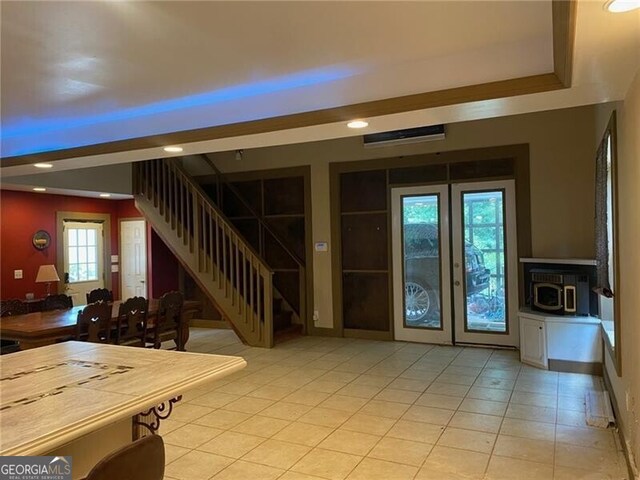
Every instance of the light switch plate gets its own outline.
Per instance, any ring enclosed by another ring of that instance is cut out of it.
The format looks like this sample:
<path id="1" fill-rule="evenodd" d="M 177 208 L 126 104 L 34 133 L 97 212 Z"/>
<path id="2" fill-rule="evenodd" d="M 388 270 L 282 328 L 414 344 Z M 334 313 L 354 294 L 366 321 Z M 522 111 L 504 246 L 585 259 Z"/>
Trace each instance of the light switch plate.
<path id="1" fill-rule="evenodd" d="M 23 270 L 14 270 L 14 279 L 22 279 L 23 277 Z"/>
<path id="2" fill-rule="evenodd" d="M 119 272 L 119 265 L 117 264 L 112 264 L 111 267 L 111 271 L 112 273 L 116 273 Z"/>
<path id="3" fill-rule="evenodd" d="M 324 252 L 328 251 L 328 243 L 326 242 L 316 242 L 315 245 L 315 251 L 320 252 Z"/>

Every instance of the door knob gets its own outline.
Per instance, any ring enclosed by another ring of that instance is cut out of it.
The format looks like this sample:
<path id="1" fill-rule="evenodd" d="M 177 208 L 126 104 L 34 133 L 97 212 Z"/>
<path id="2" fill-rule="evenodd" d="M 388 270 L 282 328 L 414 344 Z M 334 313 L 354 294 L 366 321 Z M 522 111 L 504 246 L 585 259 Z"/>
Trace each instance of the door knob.
<path id="1" fill-rule="evenodd" d="M 461 267 L 460 266 L 460 264 L 456 262 L 455 264 L 454 262 L 454 267 L 457 268 Z"/>
<path id="2" fill-rule="evenodd" d="M 458 280 L 454 281 L 454 285 L 456 286 L 460 286 L 460 281 L 456 281 Z"/>
<path id="3" fill-rule="evenodd" d="M 145 281 L 144 280 L 140 280 L 140 283 L 145 283 Z"/>

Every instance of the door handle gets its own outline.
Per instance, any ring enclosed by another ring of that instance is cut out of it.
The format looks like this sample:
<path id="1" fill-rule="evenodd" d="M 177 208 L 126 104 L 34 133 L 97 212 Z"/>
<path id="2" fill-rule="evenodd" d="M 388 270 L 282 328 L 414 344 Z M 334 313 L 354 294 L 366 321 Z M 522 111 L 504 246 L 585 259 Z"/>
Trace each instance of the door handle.
<path id="1" fill-rule="evenodd" d="M 458 280 L 454 281 L 454 285 L 456 286 L 460 286 L 461 285 L 460 281 L 456 281 Z"/>
<path id="2" fill-rule="evenodd" d="M 140 280 L 140 283 L 145 283 L 145 281 L 144 280 Z"/>

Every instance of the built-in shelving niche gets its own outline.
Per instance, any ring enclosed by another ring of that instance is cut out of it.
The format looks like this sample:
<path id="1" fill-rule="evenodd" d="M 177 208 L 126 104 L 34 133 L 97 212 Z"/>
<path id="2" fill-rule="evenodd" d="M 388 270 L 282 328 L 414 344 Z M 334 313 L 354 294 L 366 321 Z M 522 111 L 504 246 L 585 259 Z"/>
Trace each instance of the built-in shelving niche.
<path id="1" fill-rule="evenodd" d="M 589 307 L 591 316 L 599 316 L 599 305 L 598 296 L 593 290 L 596 286 L 596 260 L 592 259 L 558 258 L 519 258 L 523 269 L 523 276 L 524 280 L 523 285 L 524 290 L 525 308 L 531 307 L 531 293 L 530 289 L 531 281 L 531 270 L 536 269 L 542 269 L 556 271 L 562 271 L 589 275 Z"/>

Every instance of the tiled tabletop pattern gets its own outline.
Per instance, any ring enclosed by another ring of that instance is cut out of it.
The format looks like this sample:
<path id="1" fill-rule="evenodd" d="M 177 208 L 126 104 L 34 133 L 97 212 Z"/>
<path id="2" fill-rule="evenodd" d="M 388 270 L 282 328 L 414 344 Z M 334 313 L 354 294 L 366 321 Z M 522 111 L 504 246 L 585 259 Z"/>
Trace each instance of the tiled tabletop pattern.
<path id="1" fill-rule="evenodd" d="M 268 350 L 243 346 L 230 330 L 191 329 L 190 351 L 243 356 L 249 364 L 245 369 L 206 387 L 188 392 L 172 416 L 160 429 L 166 444 L 167 462 L 166 479 L 191 480 L 250 480 L 269 479 L 292 480 L 433 480 L 484 479 L 527 480 L 626 479 L 626 465 L 614 431 L 586 427 L 584 409 L 584 392 L 600 386 L 600 378 L 584 375 L 549 372 L 522 365 L 513 351 L 305 336 Z"/>

